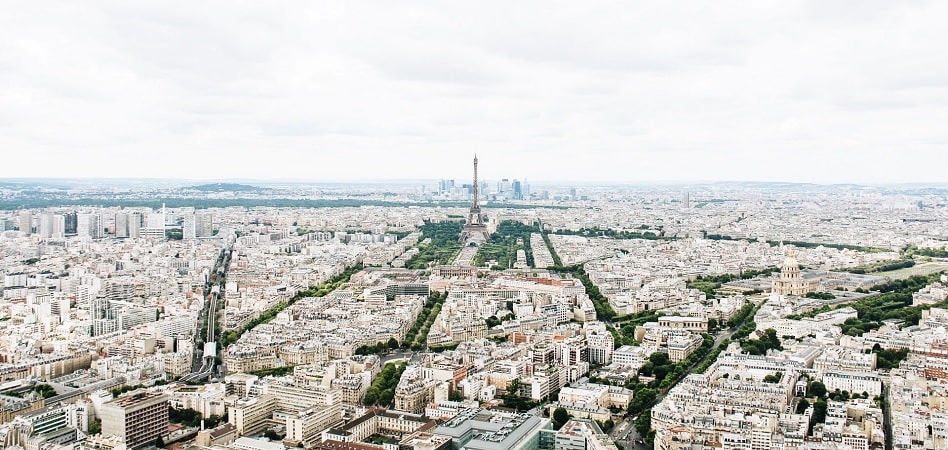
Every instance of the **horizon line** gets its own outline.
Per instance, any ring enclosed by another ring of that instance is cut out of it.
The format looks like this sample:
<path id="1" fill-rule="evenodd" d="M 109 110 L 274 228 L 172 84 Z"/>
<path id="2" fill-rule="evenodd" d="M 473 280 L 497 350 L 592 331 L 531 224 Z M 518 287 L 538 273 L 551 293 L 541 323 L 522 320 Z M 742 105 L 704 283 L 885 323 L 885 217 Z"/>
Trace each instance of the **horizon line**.
<path id="1" fill-rule="evenodd" d="M 319 185 L 320 184 L 393 184 L 436 183 L 442 180 L 458 180 L 458 178 L 401 178 L 333 179 L 313 180 L 290 178 L 223 178 L 217 179 L 141 177 L 0 177 L 0 182 L 12 182 L 19 183 L 49 181 L 93 182 L 97 181 L 114 182 L 125 181 L 173 183 L 193 183 L 204 184 L 227 183 L 235 184 L 246 183 L 282 183 Z M 824 186 L 941 186 L 948 187 L 948 181 L 898 181 L 870 183 L 850 181 L 828 182 L 805 181 L 767 180 L 652 180 L 634 181 L 561 179 L 557 180 L 544 179 L 536 180 L 513 178 L 489 179 L 489 181 L 512 180 L 524 181 L 531 184 L 548 185 L 578 184 L 604 186 L 648 186 L 653 185 L 676 186 L 693 186 L 723 184 L 774 184 Z"/>

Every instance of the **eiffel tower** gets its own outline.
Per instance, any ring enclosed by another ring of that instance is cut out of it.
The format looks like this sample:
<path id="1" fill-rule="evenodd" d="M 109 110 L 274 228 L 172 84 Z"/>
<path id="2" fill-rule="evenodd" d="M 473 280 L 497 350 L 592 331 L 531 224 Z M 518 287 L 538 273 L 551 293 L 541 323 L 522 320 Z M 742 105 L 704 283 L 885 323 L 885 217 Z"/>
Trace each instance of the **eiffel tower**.
<path id="1" fill-rule="evenodd" d="M 478 170 L 478 160 L 475 154 L 474 161 L 474 173 L 472 193 L 472 201 L 468 217 L 460 237 L 460 242 L 467 246 L 479 246 L 489 240 L 489 233 L 485 224 L 484 224 L 479 203 L 479 186 L 477 170 Z"/>

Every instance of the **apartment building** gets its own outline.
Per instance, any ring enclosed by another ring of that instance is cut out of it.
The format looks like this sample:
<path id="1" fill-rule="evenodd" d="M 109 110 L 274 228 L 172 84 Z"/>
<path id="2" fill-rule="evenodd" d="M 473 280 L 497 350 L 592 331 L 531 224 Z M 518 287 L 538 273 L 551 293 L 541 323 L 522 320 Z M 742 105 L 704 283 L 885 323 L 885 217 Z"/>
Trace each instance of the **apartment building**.
<path id="1" fill-rule="evenodd" d="M 131 449 L 142 447 L 153 443 L 158 438 L 168 434 L 168 419 L 169 397 L 163 394 L 140 390 L 105 403 L 100 407 L 99 414 L 102 421 L 102 434 L 119 436 L 124 439 L 126 445 Z"/>

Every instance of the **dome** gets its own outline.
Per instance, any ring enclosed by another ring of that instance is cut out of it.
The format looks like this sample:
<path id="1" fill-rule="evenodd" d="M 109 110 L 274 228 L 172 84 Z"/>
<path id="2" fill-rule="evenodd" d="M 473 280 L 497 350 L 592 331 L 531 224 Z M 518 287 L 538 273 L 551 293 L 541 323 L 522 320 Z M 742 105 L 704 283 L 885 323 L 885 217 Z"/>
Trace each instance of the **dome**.
<path id="1" fill-rule="evenodd" d="M 791 248 L 787 250 L 787 255 L 784 261 L 783 266 L 785 268 L 799 268 L 799 264 L 795 256 L 795 251 Z"/>

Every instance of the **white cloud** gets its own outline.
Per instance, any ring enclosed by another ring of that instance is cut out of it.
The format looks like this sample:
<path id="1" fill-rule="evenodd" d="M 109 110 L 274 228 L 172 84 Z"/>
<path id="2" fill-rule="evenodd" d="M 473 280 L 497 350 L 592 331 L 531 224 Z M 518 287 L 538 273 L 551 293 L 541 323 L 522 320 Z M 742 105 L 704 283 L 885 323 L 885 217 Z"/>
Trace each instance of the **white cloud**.
<path id="1" fill-rule="evenodd" d="M 625 182 L 713 180 L 766 180 L 835 182 L 941 181 L 948 156 L 948 130 L 944 125 L 948 100 L 948 36 L 939 20 L 948 13 L 946 3 L 742 2 L 631 4 L 625 2 L 416 2 L 194 2 L 6 3 L 0 6 L 0 142 L 5 155 L 0 176 L 120 176 L 124 177 L 357 179 L 467 177 L 471 154 L 481 154 L 484 177 L 524 177 L 535 180 L 603 180 Z"/>

